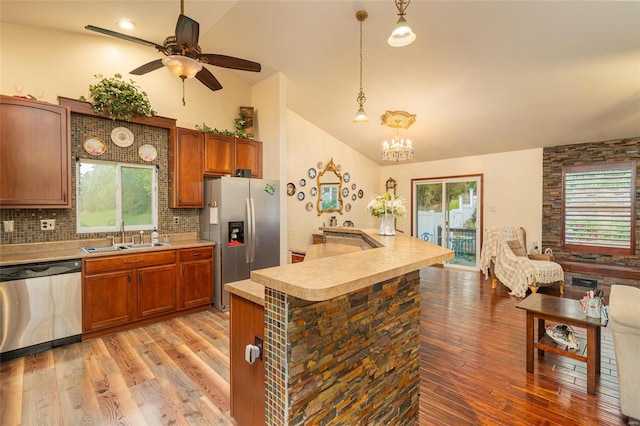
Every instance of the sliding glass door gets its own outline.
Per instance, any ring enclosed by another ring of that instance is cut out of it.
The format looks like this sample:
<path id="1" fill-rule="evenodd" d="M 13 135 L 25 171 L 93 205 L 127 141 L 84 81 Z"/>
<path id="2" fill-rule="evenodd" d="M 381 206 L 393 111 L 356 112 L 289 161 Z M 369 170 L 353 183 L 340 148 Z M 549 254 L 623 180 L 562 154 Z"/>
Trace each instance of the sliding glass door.
<path id="1" fill-rule="evenodd" d="M 412 180 L 412 190 L 413 222 L 412 227 L 413 235 L 424 240 L 452 249 L 455 253 L 455 257 L 444 262 L 448 265 L 454 265 L 465 268 L 478 269 L 481 228 L 481 191 L 482 175 L 477 175 L 469 176 Z"/>

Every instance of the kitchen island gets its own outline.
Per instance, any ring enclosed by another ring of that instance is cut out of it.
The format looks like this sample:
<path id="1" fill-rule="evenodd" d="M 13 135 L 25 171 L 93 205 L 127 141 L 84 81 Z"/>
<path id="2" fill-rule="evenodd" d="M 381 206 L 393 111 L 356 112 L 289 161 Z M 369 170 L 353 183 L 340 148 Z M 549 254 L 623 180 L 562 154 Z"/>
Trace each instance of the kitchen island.
<path id="1" fill-rule="evenodd" d="M 285 425 L 310 423 L 331 424 L 416 424 L 418 419 L 419 373 L 419 348 L 418 333 L 420 312 L 419 269 L 453 257 L 453 251 L 407 236 L 378 236 L 374 230 L 334 227 L 321 229 L 329 241 L 344 242 L 360 240 L 368 249 L 251 272 L 252 294 L 256 296 L 255 283 L 264 285 L 264 335 L 265 419 L 254 419 L 260 423 Z M 242 286 L 227 285 L 227 290 L 243 298 Z M 232 394 L 235 387 L 232 373 Z M 232 334 L 234 325 L 232 304 Z"/>

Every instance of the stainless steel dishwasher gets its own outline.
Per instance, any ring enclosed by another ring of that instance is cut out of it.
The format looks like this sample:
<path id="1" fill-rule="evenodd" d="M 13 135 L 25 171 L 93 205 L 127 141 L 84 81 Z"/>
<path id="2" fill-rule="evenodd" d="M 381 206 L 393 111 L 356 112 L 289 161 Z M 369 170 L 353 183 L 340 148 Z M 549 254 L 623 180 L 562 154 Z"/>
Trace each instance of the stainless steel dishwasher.
<path id="1" fill-rule="evenodd" d="M 81 260 L 74 260 L 46 262 L 0 267 L 0 359 L 5 360 L 42 351 L 81 340 L 82 326 Z"/>

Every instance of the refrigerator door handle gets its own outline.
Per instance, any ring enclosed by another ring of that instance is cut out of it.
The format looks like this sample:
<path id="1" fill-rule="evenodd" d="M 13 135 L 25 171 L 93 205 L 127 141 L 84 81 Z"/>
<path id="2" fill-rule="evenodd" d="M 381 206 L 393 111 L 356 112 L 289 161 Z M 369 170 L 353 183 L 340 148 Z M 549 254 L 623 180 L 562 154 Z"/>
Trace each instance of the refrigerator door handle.
<path id="1" fill-rule="evenodd" d="M 251 263 L 255 262 L 256 242 L 256 236 L 257 230 L 256 232 L 255 210 L 255 206 L 254 199 L 252 198 L 250 199 L 251 213 L 251 221 L 252 225 L 251 230 L 252 235 L 251 238 Z"/>
<path id="2" fill-rule="evenodd" d="M 246 201 L 247 225 L 247 232 L 245 238 L 245 259 L 246 263 L 251 263 L 251 251 L 253 235 L 253 222 L 251 218 L 251 206 L 250 201 L 247 197 Z"/>

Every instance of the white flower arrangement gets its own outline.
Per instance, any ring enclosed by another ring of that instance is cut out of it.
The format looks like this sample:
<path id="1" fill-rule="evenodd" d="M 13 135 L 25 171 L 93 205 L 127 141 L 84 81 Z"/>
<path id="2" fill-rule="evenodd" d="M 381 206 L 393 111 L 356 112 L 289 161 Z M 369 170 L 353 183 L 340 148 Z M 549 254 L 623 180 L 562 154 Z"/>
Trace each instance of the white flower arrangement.
<path id="1" fill-rule="evenodd" d="M 368 204 L 367 208 L 372 216 L 378 218 L 387 215 L 391 215 L 395 218 L 404 217 L 407 212 L 403 202 L 403 198 L 399 196 L 396 196 L 389 192 L 385 192 L 384 194 L 375 196 Z"/>

